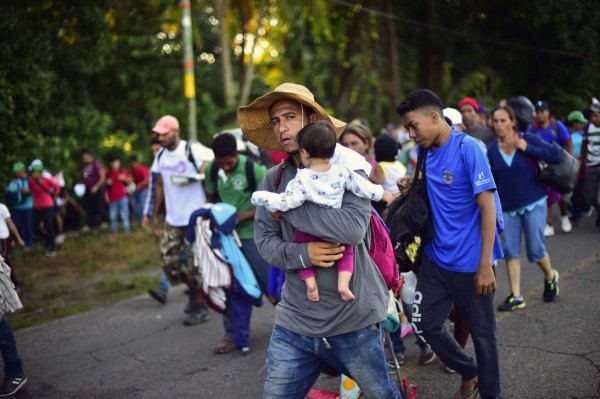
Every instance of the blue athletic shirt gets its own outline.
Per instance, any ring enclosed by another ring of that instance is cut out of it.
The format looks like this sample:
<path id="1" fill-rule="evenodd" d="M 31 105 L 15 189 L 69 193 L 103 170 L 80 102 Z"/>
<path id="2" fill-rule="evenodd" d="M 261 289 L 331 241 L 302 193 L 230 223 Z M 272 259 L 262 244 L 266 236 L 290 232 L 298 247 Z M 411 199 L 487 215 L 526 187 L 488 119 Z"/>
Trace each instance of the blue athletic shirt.
<path id="1" fill-rule="evenodd" d="M 493 191 L 496 208 L 497 224 L 491 262 L 504 257 L 498 235 L 503 229 L 502 211 L 494 180 L 486 157 L 481 147 L 475 139 L 454 129 L 447 142 L 439 148 L 429 150 L 426 163 L 426 172 L 427 188 L 432 212 L 435 235 L 424 247 L 425 254 L 437 265 L 447 270 L 459 272 L 476 272 L 479 266 L 481 251 L 481 215 L 475 196 L 481 192 L 489 190 Z"/>

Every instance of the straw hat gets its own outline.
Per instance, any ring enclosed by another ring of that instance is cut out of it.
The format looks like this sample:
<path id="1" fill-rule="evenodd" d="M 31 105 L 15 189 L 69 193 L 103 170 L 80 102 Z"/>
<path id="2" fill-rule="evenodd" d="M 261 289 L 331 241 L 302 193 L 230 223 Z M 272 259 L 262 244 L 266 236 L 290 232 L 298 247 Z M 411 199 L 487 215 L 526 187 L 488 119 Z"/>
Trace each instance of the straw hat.
<path id="1" fill-rule="evenodd" d="M 270 118 L 269 108 L 277 101 L 286 100 L 294 100 L 313 109 L 322 119 L 328 118 L 332 122 L 336 129 L 336 136 L 339 137 L 343 131 L 346 123 L 330 116 L 314 99 L 314 95 L 305 87 L 301 85 L 289 83 L 284 83 L 274 89 L 274 91 L 268 93 L 257 99 L 250 105 L 238 108 L 238 121 L 245 137 L 260 148 L 277 151 L 283 151 L 283 148 L 275 136 Z"/>

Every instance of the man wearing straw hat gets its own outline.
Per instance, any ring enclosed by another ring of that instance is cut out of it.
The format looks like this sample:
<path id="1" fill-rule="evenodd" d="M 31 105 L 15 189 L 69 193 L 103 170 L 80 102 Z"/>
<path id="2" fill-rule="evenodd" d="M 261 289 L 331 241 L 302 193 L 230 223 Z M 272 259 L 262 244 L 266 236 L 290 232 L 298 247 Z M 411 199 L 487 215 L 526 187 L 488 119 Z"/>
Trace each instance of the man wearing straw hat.
<path id="1" fill-rule="evenodd" d="M 400 394 L 389 373 L 383 352 L 381 322 L 386 318 L 388 294 L 384 280 L 368 253 L 368 248 L 364 241 L 370 221 L 370 202 L 346 192 L 341 209 L 326 208 L 307 202 L 298 208 L 283 213 L 283 221 L 275 220 L 264 207 L 257 207 L 254 236 L 261 256 L 268 262 L 285 271 L 286 279 L 282 294 L 282 301 L 277 305 L 275 321 L 270 343 L 263 398 L 304 398 L 324 367 L 330 367 L 354 379 L 366 397 L 379 398 L 401 398 Z M 289 153 L 288 159 L 267 172 L 262 189 L 277 193 L 282 193 L 301 165 L 296 135 L 306 124 L 327 118 L 335 127 L 339 138 L 346 124 L 332 117 L 315 101 L 312 93 L 304 86 L 286 83 L 247 106 L 238 108 L 238 120 L 244 135 L 260 148 Z M 333 267 L 344 249 L 337 243 L 349 243 L 355 245 L 355 268 L 350 287 L 356 298 L 349 303 L 342 300 L 337 289 L 337 271 Z M 369 175 L 371 167 L 362 156 L 338 144 L 332 162 Z M 312 302 L 307 298 L 305 283 L 295 275 L 298 269 L 316 266 L 320 290 L 320 302 Z M 322 238 L 326 242 L 292 243 L 294 228 Z"/>

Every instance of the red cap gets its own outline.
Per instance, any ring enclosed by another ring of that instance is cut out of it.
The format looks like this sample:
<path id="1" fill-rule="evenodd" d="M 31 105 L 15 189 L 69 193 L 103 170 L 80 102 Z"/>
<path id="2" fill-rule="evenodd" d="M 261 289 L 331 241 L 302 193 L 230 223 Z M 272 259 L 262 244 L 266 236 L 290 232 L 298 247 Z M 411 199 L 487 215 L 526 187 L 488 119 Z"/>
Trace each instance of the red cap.
<path id="1" fill-rule="evenodd" d="M 159 134 L 165 134 L 173 130 L 179 130 L 179 124 L 178 120 L 174 117 L 169 115 L 167 115 L 160 118 L 156 123 L 151 131 Z"/>
<path id="2" fill-rule="evenodd" d="M 478 112 L 480 111 L 478 102 L 473 98 L 467 97 L 465 98 L 464 98 L 458 103 L 458 107 L 459 109 L 463 107 L 465 105 L 470 105 Z"/>

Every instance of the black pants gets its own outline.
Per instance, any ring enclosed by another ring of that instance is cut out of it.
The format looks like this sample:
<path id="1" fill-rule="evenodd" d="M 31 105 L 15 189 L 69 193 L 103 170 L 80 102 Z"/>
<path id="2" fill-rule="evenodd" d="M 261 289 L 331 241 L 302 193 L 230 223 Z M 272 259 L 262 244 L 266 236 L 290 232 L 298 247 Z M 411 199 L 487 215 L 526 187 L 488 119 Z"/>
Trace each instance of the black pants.
<path id="1" fill-rule="evenodd" d="M 43 232 L 42 234 L 45 238 L 45 246 L 47 251 L 53 252 L 55 249 L 55 237 L 56 235 L 54 225 L 55 220 L 54 219 L 55 212 L 54 207 L 48 207 L 44 208 L 34 209 L 34 229 L 39 232 L 40 230 L 40 222 L 43 226 Z"/>
<path id="2" fill-rule="evenodd" d="M 99 223 L 97 219 L 100 218 L 100 220 L 110 224 L 110 220 L 108 215 L 107 206 L 104 195 L 104 188 L 100 188 L 96 193 L 86 192 L 83 198 L 83 205 L 86 212 L 86 223 L 90 228 L 97 227 Z"/>
<path id="3" fill-rule="evenodd" d="M 427 256 L 423 255 L 413 306 L 412 320 L 417 334 L 421 335 L 446 366 L 457 371 L 464 382 L 478 376 L 479 392 L 483 399 L 500 399 L 499 359 L 498 355 L 493 295 L 480 296 L 476 294 L 474 281 L 475 273 L 467 273 L 453 272 L 442 268 L 433 263 Z M 466 320 L 471 333 L 476 354 L 477 362 L 465 352 L 445 327 L 444 322 L 448 318 L 453 302 Z"/>

